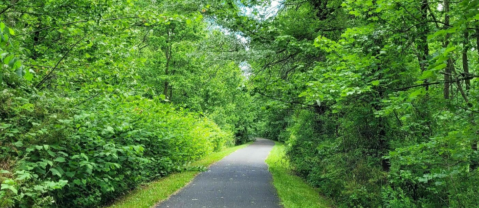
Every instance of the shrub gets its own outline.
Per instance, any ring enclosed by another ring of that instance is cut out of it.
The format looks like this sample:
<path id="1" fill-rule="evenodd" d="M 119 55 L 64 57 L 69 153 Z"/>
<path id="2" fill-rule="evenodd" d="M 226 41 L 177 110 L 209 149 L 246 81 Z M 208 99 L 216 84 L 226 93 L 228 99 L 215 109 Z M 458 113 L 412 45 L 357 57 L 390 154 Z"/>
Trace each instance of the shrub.
<path id="1" fill-rule="evenodd" d="M 12 170 L 2 173 L 10 175 L 3 182 L 0 194 L 4 206 L 44 206 L 53 205 L 63 207 L 94 207 L 108 202 L 125 192 L 134 188 L 144 182 L 167 175 L 176 171 L 182 171 L 187 163 L 233 143 L 234 139 L 231 132 L 223 132 L 215 123 L 208 119 L 181 109 L 175 109 L 170 105 L 136 96 L 115 95 L 99 99 L 95 104 L 83 110 L 73 110 L 59 114 L 52 114 L 51 109 L 42 106 L 52 100 L 13 99 L 13 94 L 6 100 L 11 100 L 11 104 L 3 107 L 2 112 L 8 112 L 9 117 L 2 120 L 2 126 L 7 128 L 0 133 L 7 135 L 1 142 L 7 146 L 16 146 L 8 152 L 2 151 L 2 160 L 5 160 L 5 155 L 15 155 L 20 159 Z M 44 112 L 49 112 L 51 116 L 46 116 Z"/>

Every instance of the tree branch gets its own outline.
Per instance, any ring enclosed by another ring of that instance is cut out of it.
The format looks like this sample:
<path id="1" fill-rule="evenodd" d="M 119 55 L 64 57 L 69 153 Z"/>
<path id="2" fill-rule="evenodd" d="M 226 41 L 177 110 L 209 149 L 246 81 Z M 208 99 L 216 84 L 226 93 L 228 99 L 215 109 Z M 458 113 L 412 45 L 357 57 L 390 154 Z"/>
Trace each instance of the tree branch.
<path id="1" fill-rule="evenodd" d="M 8 10 L 12 7 L 12 5 L 8 5 L 5 9 L 0 12 L 0 15 L 7 11 Z"/>
<path id="2" fill-rule="evenodd" d="M 59 68 L 58 67 L 62 61 L 66 58 L 73 49 L 74 48 L 87 36 L 85 36 L 79 40 L 64 54 L 63 55 L 60 60 L 59 60 L 51 71 L 34 87 L 37 88 L 41 87 L 44 83 L 45 82 L 49 79 L 55 70 Z"/>
<path id="3" fill-rule="evenodd" d="M 401 88 L 393 89 L 395 91 L 405 91 L 412 88 L 419 87 L 423 87 L 433 85 L 443 84 L 448 83 L 454 83 L 466 80 L 470 80 L 479 77 L 478 75 L 474 75 L 470 74 L 462 78 L 454 79 L 455 80 L 444 81 L 432 82 L 415 85 L 405 87 Z"/>

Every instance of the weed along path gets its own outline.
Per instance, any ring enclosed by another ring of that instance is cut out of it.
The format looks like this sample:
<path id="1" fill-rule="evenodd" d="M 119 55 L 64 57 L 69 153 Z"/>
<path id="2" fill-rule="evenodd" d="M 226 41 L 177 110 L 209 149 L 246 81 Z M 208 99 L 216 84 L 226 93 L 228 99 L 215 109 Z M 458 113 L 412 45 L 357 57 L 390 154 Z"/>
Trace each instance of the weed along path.
<path id="1" fill-rule="evenodd" d="M 265 139 L 257 139 L 257 141 L 245 148 L 238 150 L 210 167 L 208 171 L 202 173 L 195 178 L 190 184 L 167 200 L 157 205 L 157 208 L 280 208 L 279 201 L 276 190 L 272 184 L 272 177 L 265 162 L 265 160 L 275 143 Z"/>

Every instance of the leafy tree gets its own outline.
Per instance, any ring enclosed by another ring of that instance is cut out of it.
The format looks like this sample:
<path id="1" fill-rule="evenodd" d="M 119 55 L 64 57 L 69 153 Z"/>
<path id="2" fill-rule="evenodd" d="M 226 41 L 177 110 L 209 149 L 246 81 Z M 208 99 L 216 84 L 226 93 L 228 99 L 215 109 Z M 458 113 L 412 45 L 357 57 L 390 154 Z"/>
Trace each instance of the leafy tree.
<path id="1" fill-rule="evenodd" d="M 476 105 L 474 85 L 476 76 L 471 67 L 477 65 L 478 52 L 472 49 L 475 43 L 477 15 L 472 11 L 477 7 L 478 1 L 369 1 L 298 1 L 290 0 L 283 3 L 276 16 L 259 20 L 254 17 L 237 17 L 234 28 L 251 38 L 252 55 L 250 60 L 253 70 L 252 81 L 256 95 L 263 102 L 262 131 L 265 136 L 287 142 L 289 146 L 289 155 L 298 172 L 325 194 L 336 200 L 339 206 L 388 207 L 469 207 L 477 203 L 472 196 L 477 193 L 477 158 Z"/>
<path id="2" fill-rule="evenodd" d="M 122 1 L 96 1 L 92 0 L 72 1 L 18 1 L 14 0 L 0 3 L 0 48 L 2 64 L 0 74 L 0 199 L 0 207 L 97 207 L 105 204 L 142 183 L 190 168 L 188 163 L 214 151 L 218 151 L 227 146 L 249 141 L 247 130 L 256 114 L 247 105 L 251 98 L 245 86 L 245 79 L 238 66 L 240 60 L 224 56 L 220 62 L 212 59 L 218 52 L 213 50 L 221 47 L 207 38 L 231 39 L 231 37 L 210 30 L 203 16 L 207 9 L 216 7 L 223 3 L 215 1 L 204 1 L 200 6 L 188 1 L 146 1 L 142 0 Z M 221 48 L 230 50 L 235 44 L 229 43 Z M 212 52 L 202 51 L 202 46 Z"/>

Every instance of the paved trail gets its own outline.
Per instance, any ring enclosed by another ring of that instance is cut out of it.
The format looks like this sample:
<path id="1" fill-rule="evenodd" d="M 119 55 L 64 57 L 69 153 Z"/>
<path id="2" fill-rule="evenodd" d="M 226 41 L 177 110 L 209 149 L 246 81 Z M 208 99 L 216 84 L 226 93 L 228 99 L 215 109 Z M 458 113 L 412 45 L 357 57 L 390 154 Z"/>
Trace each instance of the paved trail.
<path id="1" fill-rule="evenodd" d="M 272 184 L 272 177 L 265 162 L 264 161 L 275 143 L 265 139 L 257 139 L 257 141 L 247 147 L 237 151 L 211 166 L 209 170 L 200 174 L 187 186 L 178 193 L 166 201 L 157 206 L 157 208 L 280 208 L 279 201 L 276 190 Z"/>

